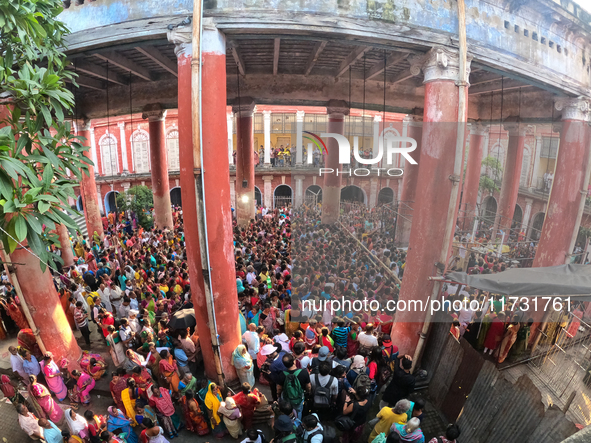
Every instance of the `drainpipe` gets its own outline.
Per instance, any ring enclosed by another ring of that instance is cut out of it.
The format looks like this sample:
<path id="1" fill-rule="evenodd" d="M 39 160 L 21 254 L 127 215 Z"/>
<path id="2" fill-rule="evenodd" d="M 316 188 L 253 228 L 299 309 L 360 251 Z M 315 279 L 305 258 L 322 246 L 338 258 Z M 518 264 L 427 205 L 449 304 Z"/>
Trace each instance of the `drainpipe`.
<path id="1" fill-rule="evenodd" d="M 463 153 L 464 148 L 466 120 L 467 82 L 466 74 L 467 54 L 466 31 L 465 0 L 457 0 L 458 10 L 459 76 L 456 86 L 458 86 L 458 103 L 457 134 L 453 174 L 449 178 L 452 182 L 452 192 L 448 208 L 446 228 L 439 262 L 446 265 L 449 248 L 454 231 L 456 219 L 455 215 L 459 196 L 459 190 L 457 189 L 461 181 Z M 422 356 L 430 327 L 432 318 L 431 310 L 428 308 L 417 346 L 414 353 L 411 371 L 414 371 Z M 430 299 L 437 299 L 440 291 L 441 285 L 441 281 L 435 281 Z"/>
<path id="2" fill-rule="evenodd" d="M 195 169 L 199 171 L 195 181 L 196 191 L 197 214 L 199 241 L 206 302 L 209 320 L 208 324 L 210 331 L 218 383 L 221 389 L 225 386 L 221 362 L 219 338 L 215 313 L 210 273 L 210 266 L 208 242 L 206 212 L 206 203 L 204 197 L 204 182 L 202 166 L 203 160 L 202 144 L 201 93 L 202 88 L 201 69 L 201 60 L 202 4 L 202 0 L 194 0 L 192 28 L 192 60 L 191 64 L 192 72 L 192 117 L 193 149 L 195 165 Z"/>

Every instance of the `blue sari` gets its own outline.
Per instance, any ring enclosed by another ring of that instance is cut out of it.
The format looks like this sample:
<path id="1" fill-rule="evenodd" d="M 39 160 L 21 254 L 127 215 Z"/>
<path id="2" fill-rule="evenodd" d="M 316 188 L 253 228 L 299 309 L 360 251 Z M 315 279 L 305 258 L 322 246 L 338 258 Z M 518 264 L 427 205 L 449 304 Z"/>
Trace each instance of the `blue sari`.
<path id="1" fill-rule="evenodd" d="M 125 440 L 129 443 L 138 443 L 139 440 L 138 437 L 133 430 L 131 426 L 131 421 L 125 417 L 121 411 L 117 410 L 118 415 L 114 416 L 110 414 L 108 415 L 107 424 L 107 430 L 110 432 L 120 429 L 125 436 Z"/>

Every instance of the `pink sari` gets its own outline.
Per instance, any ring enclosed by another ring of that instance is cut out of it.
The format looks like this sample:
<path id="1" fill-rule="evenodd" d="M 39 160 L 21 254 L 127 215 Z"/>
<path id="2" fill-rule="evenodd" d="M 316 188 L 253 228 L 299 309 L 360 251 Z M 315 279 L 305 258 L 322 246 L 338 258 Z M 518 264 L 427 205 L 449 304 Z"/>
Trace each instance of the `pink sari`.
<path id="1" fill-rule="evenodd" d="M 78 394 L 78 398 L 81 403 L 86 404 L 90 403 L 90 394 L 91 390 L 95 387 L 95 380 L 86 373 L 82 373 L 78 380 L 76 388 Z"/>
<path id="2" fill-rule="evenodd" d="M 50 390 L 55 393 L 59 401 L 63 401 L 67 395 L 67 389 L 65 385 L 61 376 L 61 372 L 55 362 L 51 361 L 48 365 L 43 365 L 43 372 L 45 376 L 46 381 Z"/>
<path id="3" fill-rule="evenodd" d="M 51 421 L 55 423 L 59 423 L 63 420 L 64 416 L 64 411 L 56 404 L 51 395 L 48 389 L 43 385 L 39 383 L 34 383 L 31 387 L 32 392 L 36 400 L 43 410 L 43 411 Z"/>

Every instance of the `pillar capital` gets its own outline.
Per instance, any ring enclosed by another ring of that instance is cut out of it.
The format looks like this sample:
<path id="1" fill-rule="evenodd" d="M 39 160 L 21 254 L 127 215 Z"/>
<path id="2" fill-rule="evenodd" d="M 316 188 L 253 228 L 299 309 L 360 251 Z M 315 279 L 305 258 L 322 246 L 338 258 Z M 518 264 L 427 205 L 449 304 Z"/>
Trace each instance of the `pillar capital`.
<path id="1" fill-rule="evenodd" d="M 554 132 L 561 133 L 562 129 L 562 123 L 553 123 L 552 126 L 552 132 Z"/>
<path id="2" fill-rule="evenodd" d="M 403 123 L 404 123 L 410 126 L 421 126 L 423 122 L 423 118 L 422 116 L 414 115 L 406 115 L 403 119 Z"/>
<path id="3" fill-rule="evenodd" d="M 378 114 L 375 114 L 373 120 L 375 122 L 381 122 L 382 120 L 382 115 Z"/>
<path id="4" fill-rule="evenodd" d="M 305 115 L 305 111 L 296 111 L 296 122 L 303 122 L 304 120 Z"/>
<path id="5" fill-rule="evenodd" d="M 423 83 L 435 81 L 444 80 L 459 81 L 459 54 L 458 50 L 449 48 L 442 46 L 435 46 L 425 54 L 413 56 L 409 57 L 411 74 L 418 76 L 422 70 L 424 77 Z M 472 56 L 468 53 L 466 67 L 466 78 L 469 78 L 471 60 Z"/>
<path id="6" fill-rule="evenodd" d="M 560 97 L 555 100 L 555 107 L 558 111 L 562 111 L 562 120 L 570 120 L 589 121 L 589 113 L 591 109 L 591 99 L 583 97 L 572 98 L 568 97 Z"/>
<path id="7" fill-rule="evenodd" d="M 504 130 L 508 132 L 510 136 L 525 136 L 528 129 L 528 125 L 522 123 L 519 117 L 512 117 L 510 116 L 504 121 L 503 126 Z"/>
<path id="8" fill-rule="evenodd" d="M 266 176 L 262 176 L 263 181 L 265 182 L 269 182 L 273 180 L 273 176 L 272 175 L 268 175 Z"/>
<path id="9" fill-rule="evenodd" d="M 163 108 L 158 102 L 154 104 L 149 104 L 144 107 L 142 113 L 142 119 L 148 119 L 149 122 L 161 121 L 165 120 L 166 112 Z"/>
<path id="10" fill-rule="evenodd" d="M 270 121 L 271 114 L 272 112 L 268 110 L 264 110 L 266 111 L 262 111 L 262 112 L 264 119 L 264 120 L 268 120 Z"/>
<path id="11" fill-rule="evenodd" d="M 240 99 L 236 98 L 232 106 L 232 110 L 236 115 L 238 117 L 252 117 L 254 111 L 256 106 L 254 100 L 250 97 L 241 97 Z"/>
<path id="12" fill-rule="evenodd" d="M 489 125 L 487 125 L 479 121 L 475 121 L 470 123 L 470 132 L 472 135 L 485 136 L 489 133 L 489 129 L 490 129 Z"/>
<path id="13" fill-rule="evenodd" d="M 90 131 L 91 129 L 91 120 L 89 119 L 76 119 L 78 120 L 74 120 L 77 132 L 84 131 Z M 93 127 L 92 130 L 94 129 Z"/>
<path id="14" fill-rule="evenodd" d="M 346 101 L 342 100 L 330 100 L 327 104 L 326 108 L 328 114 L 334 117 L 349 115 L 350 110 L 349 105 Z"/>
<path id="15" fill-rule="evenodd" d="M 533 199 L 531 198 L 525 198 L 525 202 L 527 206 L 532 206 L 533 204 Z"/>
<path id="16" fill-rule="evenodd" d="M 125 128 L 125 122 L 119 122 L 117 125 L 120 130 L 124 130 Z"/>
<path id="17" fill-rule="evenodd" d="M 183 54 L 187 54 L 191 52 L 192 42 L 192 26 L 189 24 L 183 24 L 184 22 L 181 25 L 174 27 L 168 29 L 167 33 L 167 37 L 169 41 L 173 43 L 175 47 L 174 51 L 176 56 L 178 57 Z"/>
<path id="18" fill-rule="evenodd" d="M 294 175 L 293 178 L 297 181 L 302 181 L 307 177 L 304 175 Z"/>

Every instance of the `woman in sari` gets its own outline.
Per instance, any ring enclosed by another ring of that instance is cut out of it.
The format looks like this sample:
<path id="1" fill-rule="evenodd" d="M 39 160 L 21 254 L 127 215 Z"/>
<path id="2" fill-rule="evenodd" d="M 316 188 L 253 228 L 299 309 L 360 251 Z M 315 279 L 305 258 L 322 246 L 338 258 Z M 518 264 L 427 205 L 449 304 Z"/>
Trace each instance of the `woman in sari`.
<path id="1" fill-rule="evenodd" d="M 228 431 L 233 438 L 236 439 L 242 434 L 242 430 L 241 415 L 240 411 L 232 397 L 227 397 L 225 401 L 221 403 L 218 412 L 222 417 L 225 425 Z"/>
<path id="2" fill-rule="evenodd" d="M 136 400 L 139 399 L 139 391 L 133 378 L 129 378 L 127 381 L 127 388 L 122 391 L 121 396 L 122 401 L 124 406 L 125 415 L 130 419 L 132 426 L 137 426 L 137 421 L 135 420 L 136 410 Z"/>
<path id="3" fill-rule="evenodd" d="M 124 413 L 112 406 L 108 408 L 107 426 L 107 430 L 110 432 L 120 429 L 123 432 L 119 435 L 125 434 L 123 437 L 127 443 L 138 443 L 138 438 L 131 426 L 131 420 L 125 417 Z"/>
<path id="4" fill-rule="evenodd" d="M 231 362 L 235 367 L 241 383 L 248 383 L 253 387 L 255 383 L 255 380 L 253 370 L 253 361 L 247 350 L 245 345 L 239 344 L 235 350 L 232 355 Z"/>
<path id="5" fill-rule="evenodd" d="M 114 364 L 117 368 L 124 367 L 129 365 L 126 355 L 124 347 L 120 340 L 118 331 L 116 330 L 114 326 L 110 325 L 107 329 L 109 333 L 105 338 L 109 347 L 109 351 Z"/>
<path id="6" fill-rule="evenodd" d="M 20 308 L 16 303 L 12 297 L 8 296 L 6 299 L 6 302 L 1 301 L 3 304 L 9 315 L 14 321 L 18 327 L 22 330 L 29 329 L 28 323 Z"/>
<path id="7" fill-rule="evenodd" d="M 60 298 L 60 302 L 65 313 L 69 324 L 72 329 L 75 330 L 76 326 L 72 310 L 70 310 L 70 301 L 71 293 L 64 288 L 61 288 L 59 294 Z"/>
<path id="8" fill-rule="evenodd" d="M 178 392 L 178 386 L 180 381 L 179 376 L 180 376 L 176 361 L 173 358 L 169 351 L 165 349 L 160 352 L 161 359 L 159 363 L 159 367 L 161 375 L 165 380 L 168 385 L 173 392 Z"/>
<path id="9" fill-rule="evenodd" d="M 124 410 L 125 408 L 122 398 L 122 392 L 127 389 L 127 381 L 128 377 L 124 368 L 118 368 L 114 374 L 111 382 L 110 383 L 110 391 L 113 399 L 118 409 Z"/>
<path id="10" fill-rule="evenodd" d="M 145 364 L 145 360 L 144 357 L 140 355 L 131 349 L 127 349 L 126 354 L 126 355 L 130 362 L 132 367 L 132 369 L 138 367 L 142 368 Z"/>
<path id="11" fill-rule="evenodd" d="M 67 396 L 67 389 L 65 385 L 61 376 L 61 372 L 57 365 L 53 360 L 53 356 L 49 351 L 44 357 L 42 367 L 43 372 L 48 386 L 50 390 L 54 393 L 60 402 L 64 400 Z"/>
<path id="12" fill-rule="evenodd" d="M 70 408 L 65 411 L 66 422 L 71 435 L 81 437 L 79 438 L 86 439 L 89 435 L 88 424 L 84 417 L 78 414 L 77 414 L 75 410 Z"/>
<path id="13" fill-rule="evenodd" d="M 517 360 L 527 351 L 530 335 L 530 329 L 534 322 L 533 318 L 529 318 L 527 323 L 522 323 L 517 333 L 516 342 L 512 347 L 510 351 L 510 358 Z"/>
<path id="14" fill-rule="evenodd" d="M 400 437 L 400 441 L 402 442 L 425 443 L 425 438 L 423 433 L 419 426 L 420 426 L 420 420 L 416 417 L 409 420 L 406 424 L 402 424 L 396 423 L 391 426 L 390 430 L 397 433 Z"/>
<path id="15" fill-rule="evenodd" d="M 102 441 L 100 437 L 101 433 L 107 430 L 106 418 L 104 416 L 96 415 L 90 410 L 84 411 L 84 417 L 88 425 L 88 440 L 92 443 L 101 443 Z"/>
<path id="16" fill-rule="evenodd" d="M 146 366 L 151 370 L 154 380 L 158 381 L 160 378 L 160 369 L 159 364 L 161 359 L 160 355 L 156 349 L 156 345 L 152 342 L 148 344 L 149 352 L 149 357 L 147 358 L 147 362 Z"/>
<path id="17" fill-rule="evenodd" d="M 37 382 L 37 378 L 33 375 L 29 375 L 30 384 L 28 388 L 30 393 L 42 410 L 37 412 L 44 418 L 47 418 L 60 427 L 63 424 L 64 414 L 63 410 L 57 405 L 53 399 L 49 390 L 43 385 Z"/>
<path id="18" fill-rule="evenodd" d="M 198 403 L 195 399 L 194 392 L 192 389 L 187 389 L 184 396 L 181 398 L 181 402 L 183 409 L 185 419 L 185 423 L 187 430 L 202 436 L 209 434 L 210 430 L 203 413 Z"/>
<path id="19" fill-rule="evenodd" d="M 179 383 L 179 391 L 181 395 L 185 395 L 188 390 L 195 392 L 197 385 L 197 378 L 193 377 L 191 373 L 186 373 L 183 378 Z"/>
<path id="20" fill-rule="evenodd" d="M 20 330 L 17 336 L 18 346 L 28 351 L 39 360 L 43 357 L 42 353 L 37 343 L 36 338 L 31 329 L 28 328 Z"/>
<path id="21" fill-rule="evenodd" d="M 106 364 L 103 359 L 103 361 L 97 361 L 97 359 L 93 358 L 90 359 L 89 370 L 89 374 L 94 380 L 98 380 L 103 376 L 106 371 Z"/>
<path id="22" fill-rule="evenodd" d="M 227 432 L 225 425 L 218 413 L 223 398 L 218 387 L 215 383 L 211 383 L 208 388 L 207 394 L 205 397 L 205 405 L 208 410 L 210 421 L 210 425 L 213 431 L 213 435 L 217 438 L 222 438 Z"/>
<path id="23" fill-rule="evenodd" d="M 511 348 L 515 342 L 517 338 L 517 334 L 520 328 L 520 324 L 517 317 L 514 317 L 512 322 L 507 328 L 502 339 L 499 351 L 498 363 L 504 362 Z"/>
<path id="24" fill-rule="evenodd" d="M 477 346 L 476 350 L 480 350 L 484 349 L 484 344 L 489 330 L 493 320 L 494 316 L 490 314 L 487 314 L 483 317 L 478 334 Z"/>
<path id="25" fill-rule="evenodd" d="M 166 439 L 163 434 L 163 429 L 159 426 L 151 419 L 146 419 L 145 429 L 141 432 L 140 439 L 140 443 L 169 443 Z"/>
<path id="26" fill-rule="evenodd" d="M 152 395 L 150 399 L 150 405 L 153 405 L 156 409 L 159 421 L 164 428 L 168 432 L 170 439 L 178 437 L 177 429 L 180 425 L 180 418 L 176 415 L 174 406 L 173 406 L 171 397 L 168 390 L 164 388 L 157 388 L 156 386 L 152 386 Z"/>
<path id="27" fill-rule="evenodd" d="M 91 390 L 95 387 L 95 380 L 86 373 L 76 370 L 72 371 L 72 376 L 76 381 L 76 385 L 73 391 L 74 398 L 70 399 L 75 402 L 79 402 L 85 405 L 89 405 L 91 399 L 90 394 Z"/>

